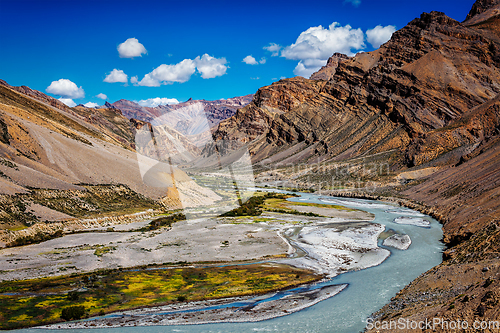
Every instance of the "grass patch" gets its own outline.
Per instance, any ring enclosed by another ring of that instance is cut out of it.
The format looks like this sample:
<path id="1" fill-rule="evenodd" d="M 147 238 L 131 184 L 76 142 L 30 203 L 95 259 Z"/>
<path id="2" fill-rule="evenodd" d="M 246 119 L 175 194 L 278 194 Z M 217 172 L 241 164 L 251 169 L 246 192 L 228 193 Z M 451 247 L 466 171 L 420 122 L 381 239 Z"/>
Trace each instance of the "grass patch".
<path id="1" fill-rule="evenodd" d="M 99 257 L 102 257 L 104 254 L 109 253 L 117 249 L 115 248 L 117 247 L 109 246 L 100 246 L 95 249 L 94 254 L 95 255 Z"/>
<path id="2" fill-rule="evenodd" d="M 282 194 L 269 192 L 264 194 L 261 193 L 253 196 L 244 203 L 238 207 L 219 216 L 224 217 L 250 216 L 261 216 L 262 212 L 265 205 L 267 206 L 269 200 L 278 200 L 283 201 L 290 197 L 296 196 L 298 195 Z"/>
<path id="3" fill-rule="evenodd" d="M 269 208 L 271 209 L 266 209 L 267 211 L 286 214 L 298 215 L 314 217 L 325 217 L 323 216 L 315 213 L 309 212 L 302 212 L 292 209 L 275 209 Z"/>
<path id="4" fill-rule="evenodd" d="M 307 206 L 323 208 L 327 208 L 339 210 L 350 211 L 355 211 L 355 209 L 348 208 L 340 205 L 321 204 L 315 203 L 295 202 L 294 202 L 289 202 L 290 205 L 301 206 Z"/>
<path id="5" fill-rule="evenodd" d="M 276 219 L 274 218 L 256 218 L 252 221 L 256 223 L 263 222 L 276 221 Z"/>
<path id="6" fill-rule="evenodd" d="M 147 269 L 113 270 L 21 281 L 6 281 L 0 283 L 0 329 L 13 329 L 60 322 L 64 319 L 102 315 L 107 313 L 149 306 L 154 306 L 187 300 L 192 301 L 233 296 L 240 296 L 264 293 L 315 281 L 321 277 L 307 271 L 283 265 L 277 266 L 250 264 L 252 265 L 199 268 L 183 267 L 172 269 L 162 269 L 156 265 Z M 85 291 L 74 293 L 77 289 Z"/>
<path id="7" fill-rule="evenodd" d="M 163 227 L 171 227 L 172 224 L 176 222 L 181 221 L 186 219 L 186 216 L 182 213 L 176 213 L 178 214 L 174 214 L 167 216 L 163 216 L 154 220 L 149 223 L 149 225 L 142 228 L 136 230 L 136 231 L 143 232 L 147 231 L 156 230 Z"/>

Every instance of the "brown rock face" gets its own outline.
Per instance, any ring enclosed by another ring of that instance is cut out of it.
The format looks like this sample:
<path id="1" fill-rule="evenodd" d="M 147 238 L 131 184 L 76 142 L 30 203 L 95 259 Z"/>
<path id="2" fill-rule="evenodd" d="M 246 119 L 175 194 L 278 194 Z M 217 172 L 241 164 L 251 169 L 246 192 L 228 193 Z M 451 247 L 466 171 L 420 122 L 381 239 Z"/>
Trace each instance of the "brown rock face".
<path id="1" fill-rule="evenodd" d="M 317 80 L 328 80 L 333 77 L 339 64 L 349 58 L 347 55 L 339 53 L 335 53 L 335 54 L 331 56 L 328 60 L 326 65 L 321 68 L 318 72 L 314 73 L 311 75 L 310 79 Z"/>
<path id="2" fill-rule="evenodd" d="M 419 165 L 444 154 L 458 146 L 475 142 L 479 138 L 466 135 L 452 143 L 444 143 L 449 139 L 430 133 L 451 124 L 469 110 L 495 97 L 500 91 L 500 43 L 491 37 L 491 31 L 466 26 L 438 12 L 423 14 L 393 35 L 392 39 L 377 51 L 359 54 L 349 60 L 335 54 L 327 66 L 313 76 L 324 80 L 309 80 L 300 78 L 286 79 L 260 89 L 256 94 L 253 102 L 233 117 L 221 123 L 214 135 L 215 139 L 230 142 L 248 143 L 254 162 L 273 163 L 284 163 L 330 161 L 356 157 L 364 157 L 398 148 L 400 154 L 391 161 L 395 168 Z M 443 140 L 444 149 L 436 150 L 426 158 L 414 157 L 415 146 L 425 146 L 428 133 L 435 140 Z"/>
<path id="3" fill-rule="evenodd" d="M 498 9 L 500 5 L 500 1 L 496 0 L 477 0 L 468 14 L 466 18 L 466 22 L 488 11 L 490 11 L 494 9 Z M 484 20 L 484 16 L 482 19 Z"/>

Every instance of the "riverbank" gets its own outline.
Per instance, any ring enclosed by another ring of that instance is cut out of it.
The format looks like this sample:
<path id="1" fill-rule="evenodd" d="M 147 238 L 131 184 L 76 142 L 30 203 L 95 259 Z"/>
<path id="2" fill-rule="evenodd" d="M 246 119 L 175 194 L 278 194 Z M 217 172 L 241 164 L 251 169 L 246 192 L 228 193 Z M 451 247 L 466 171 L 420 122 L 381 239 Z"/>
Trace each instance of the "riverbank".
<path id="1" fill-rule="evenodd" d="M 441 183 L 432 181 L 400 188 L 382 188 L 377 191 L 368 193 L 362 189 L 351 191 L 325 191 L 324 195 L 340 197 L 383 201 L 397 204 L 433 217 L 443 225 L 443 241 L 447 247 L 443 254 L 443 263 L 422 274 L 402 290 L 387 304 L 370 316 L 375 320 L 396 321 L 400 319 L 418 321 L 435 318 L 442 318 L 446 321 L 453 321 L 459 318 L 473 324 L 475 320 L 498 321 L 500 313 L 497 306 L 500 302 L 498 291 L 500 281 L 498 277 L 500 270 L 498 244 L 500 237 L 500 222 L 496 217 L 495 208 L 483 200 L 476 200 L 470 195 L 471 189 L 462 188 L 460 192 L 448 182 L 449 173 L 456 170 L 450 169 L 439 176 L 444 179 Z M 488 328 L 484 332 L 496 332 L 497 330 Z M 477 223 L 482 223 L 483 227 L 477 230 Z M 458 173 L 451 176 L 461 179 Z M 367 332 L 376 332 L 375 328 Z"/>
<path id="2" fill-rule="evenodd" d="M 118 312 L 111 315 L 86 321 L 58 324 L 40 327 L 50 329 L 76 329 L 144 326 L 158 326 L 226 323 L 256 322 L 288 315 L 304 309 L 336 295 L 348 286 L 344 284 L 308 289 L 295 292 L 280 292 L 286 295 L 278 299 L 261 301 L 276 294 L 270 294 L 259 297 L 248 296 L 244 297 L 235 297 L 222 299 L 192 302 L 123 312 Z"/>
<path id="3" fill-rule="evenodd" d="M 236 315 L 243 315 L 244 310 L 239 310 L 227 321 L 224 313 L 218 318 L 226 321 L 211 322 L 211 327 L 218 331 L 241 331 L 250 332 L 256 329 L 274 329 L 277 322 L 280 327 L 284 327 L 286 332 L 320 331 L 353 332 L 351 325 L 355 324 L 355 331 L 359 331 L 362 320 L 382 306 L 399 290 L 399 286 L 406 285 L 422 272 L 437 264 L 440 259 L 435 256 L 441 251 L 438 241 L 441 237 L 440 230 L 433 221 L 430 229 L 393 223 L 394 218 L 400 215 L 397 206 L 374 202 L 368 210 L 378 223 L 330 217 L 303 216 L 291 214 L 265 212 L 257 217 L 241 217 L 221 218 L 225 225 L 230 223 L 236 228 L 247 225 L 262 227 L 266 225 L 274 229 L 274 235 L 283 234 L 287 229 L 292 233 L 282 237 L 282 242 L 292 244 L 294 235 L 305 236 L 310 241 L 316 239 L 315 235 L 317 231 L 325 231 L 332 240 L 340 246 L 350 245 L 348 238 L 354 239 L 364 234 L 363 226 L 373 226 L 373 233 L 362 237 L 359 255 L 363 258 L 363 252 L 374 243 L 375 238 L 383 239 L 392 232 L 375 237 L 374 233 L 378 233 L 377 223 L 383 225 L 399 234 L 409 234 L 414 241 L 409 249 L 404 251 L 394 250 L 391 256 L 380 265 L 368 269 L 356 268 L 353 261 L 346 273 L 313 285 L 318 287 L 349 284 L 349 288 L 345 289 L 335 297 L 331 297 L 316 305 L 308 301 L 304 306 L 310 308 L 306 311 L 296 311 L 292 316 L 285 316 L 288 312 L 267 312 L 269 316 L 259 317 L 260 308 L 254 306 L 259 312 L 251 317 L 262 318 L 258 321 L 246 320 L 238 321 Z M 266 258 L 266 262 L 277 262 L 284 263 L 290 260 L 300 261 L 313 255 L 302 250 L 300 246 L 292 245 L 292 258 Z M 324 197 L 304 194 L 302 198 L 295 198 L 290 200 L 312 204 L 311 208 L 330 204 L 322 201 Z M 204 322 L 203 319 L 214 320 L 215 313 L 201 315 L 194 321 L 189 312 L 179 316 L 176 325 L 181 325 L 183 320 L 189 320 L 184 324 Z M 266 303 L 277 300 L 276 304 L 288 300 L 281 291 L 277 295 L 269 294 L 256 297 Z M 203 325 L 195 325 L 185 329 L 195 332 L 204 332 L 208 327 Z M 169 326 L 161 329 L 170 332 L 178 331 L 179 326 Z M 137 326 L 137 333 L 143 333 L 143 326 Z M 188 303 L 176 301 L 175 307 Z M 154 321 L 141 325 L 155 325 Z M 106 323 L 106 327 L 113 327 L 113 323 Z M 137 325 L 136 321 L 130 322 L 130 326 Z M 94 327 L 90 321 L 88 328 Z M 228 307 L 222 303 L 219 307 Z M 269 317 L 276 318 L 268 322 Z M 325 257 L 320 260 L 326 260 L 331 258 Z M 248 266 L 241 262 L 243 268 Z M 119 324 L 127 325 L 126 321 Z M 291 205 L 301 206 L 291 202 Z M 227 280 L 221 279 L 221 284 Z M 112 313 L 125 311 L 117 310 Z M 104 252 L 103 257 L 109 254 Z M 188 302 L 194 299 L 187 298 Z M 225 228 L 231 228 L 228 224 Z M 152 279 L 140 279 L 143 281 Z M 207 267 L 202 265 L 198 268 Z"/>
<path id="4" fill-rule="evenodd" d="M 0 281 L 29 279 L 34 276 L 41 277 L 65 275 L 71 273 L 82 273 L 102 269 L 115 269 L 154 264 L 163 264 L 168 257 L 170 262 L 206 262 L 217 261 L 222 262 L 256 260 L 291 255 L 293 251 L 288 243 L 281 236 L 281 232 L 285 229 L 325 223 L 338 223 L 365 220 L 373 220 L 373 215 L 359 210 L 343 208 L 339 206 L 325 207 L 309 206 L 305 203 L 298 204 L 279 199 L 268 199 L 265 203 L 264 211 L 260 216 L 210 217 L 193 218 L 176 222 L 172 226 L 147 231 L 138 231 L 152 220 L 146 214 L 140 222 L 137 215 L 132 219 L 122 219 L 113 224 L 89 223 L 79 225 L 88 227 L 79 231 L 93 232 L 69 234 L 40 243 L 25 246 L 0 249 L 0 269 Z M 323 216 L 303 216 L 312 208 Z M 265 211 L 278 208 L 281 213 Z M 298 208 L 292 210 L 289 205 Z"/>
<path id="5" fill-rule="evenodd" d="M 373 214 L 336 205 L 300 202 L 290 202 L 277 198 L 267 198 L 259 216 L 209 217 L 177 221 L 170 226 L 152 230 L 141 228 L 150 221 L 127 221 L 123 224 L 115 224 L 111 229 L 90 225 L 91 237 L 86 233 L 67 235 L 38 244 L 0 250 L 0 256 L 6 259 L 0 266 L 0 289 L 1 319 L 5 319 L 4 328 L 26 327 L 60 321 L 62 308 L 84 307 L 87 317 L 142 307 L 148 308 L 174 302 L 176 307 L 186 301 L 197 301 L 260 294 L 312 283 L 327 275 L 334 276 L 346 270 L 361 269 L 380 264 L 381 260 L 366 254 L 367 251 L 385 251 L 377 248 L 377 237 L 383 229 L 380 225 L 367 222 L 374 219 Z M 328 288 L 304 293 L 299 292 L 279 300 L 271 299 L 253 306 L 250 312 L 202 311 L 196 322 L 218 320 L 222 322 L 228 316 L 233 320 L 247 321 L 252 317 L 262 320 L 287 314 L 310 306 L 340 291 Z M 298 253 L 297 241 L 290 242 L 290 236 L 296 230 L 301 238 L 307 239 L 311 246 L 305 253 Z M 330 244 L 321 244 L 314 234 L 324 229 L 328 237 L 337 240 Z M 166 258 L 180 265 L 156 266 Z M 36 280 L 26 280 L 32 276 L 46 277 Z M 362 245 L 371 239 L 370 249 Z M 314 243 L 318 243 L 322 250 L 314 250 Z M 173 322 L 181 323 L 185 314 Z M 239 315 L 254 311 L 250 317 Z M 203 265 L 203 262 L 221 262 Z M 251 263 L 260 260 L 268 263 Z M 311 208 L 317 212 L 311 215 Z"/>

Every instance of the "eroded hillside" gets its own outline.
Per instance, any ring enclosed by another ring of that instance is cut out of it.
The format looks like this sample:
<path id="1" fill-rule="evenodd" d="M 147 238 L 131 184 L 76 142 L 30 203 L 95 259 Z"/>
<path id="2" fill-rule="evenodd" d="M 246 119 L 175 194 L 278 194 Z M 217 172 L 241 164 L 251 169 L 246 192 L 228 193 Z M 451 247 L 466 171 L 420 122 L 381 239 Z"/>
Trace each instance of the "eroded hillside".
<path id="1" fill-rule="evenodd" d="M 3 81 L 0 87 L 0 199 L 2 203 L 0 210 L 1 229 L 22 228 L 41 221 L 56 221 L 100 214 L 123 214 L 150 209 L 172 209 L 213 202 L 219 198 L 216 194 L 197 185 L 181 169 L 143 157 L 140 164 L 135 150 L 137 128 L 115 108 L 100 109 L 80 107 L 69 108 L 45 94 L 23 87 L 11 87 Z M 149 169 L 148 177 L 155 180 L 147 185 L 143 178 Z M 115 205 L 122 199 L 123 205 Z"/>

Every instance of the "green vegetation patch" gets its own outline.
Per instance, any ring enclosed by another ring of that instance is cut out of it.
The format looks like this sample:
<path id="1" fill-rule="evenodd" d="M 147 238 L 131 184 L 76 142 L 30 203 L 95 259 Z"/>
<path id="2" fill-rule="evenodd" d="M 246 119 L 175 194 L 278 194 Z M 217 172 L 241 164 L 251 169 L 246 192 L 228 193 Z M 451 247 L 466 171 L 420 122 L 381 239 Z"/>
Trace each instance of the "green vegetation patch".
<path id="1" fill-rule="evenodd" d="M 161 208 L 154 201 L 134 191 L 125 185 L 110 184 L 102 185 L 86 185 L 82 185 L 87 191 L 78 190 L 32 189 L 33 193 L 30 197 L 34 202 L 63 213 L 79 218 L 94 217 L 105 215 L 122 214 L 128 214 L 150 209 L 156 209 Z"/>
<path id="2" fill-rule="evenodd" d="M 182 213 L 176 213 L 178 214 L 174 214 L 167 216 L 163 216 L 154 220 L 149 223 L 149 225 L 142 228 L 136 230 L 141 232 L 155 230 L 164 227 L 171 227 L 173 223 L 183 220 L 186 220 L 186 216 Z"/>
<path id="3" fill-rule="evenodd" d="M 322 204 L 315 203 L 295 202 L 289 202 L 290 205 L 301 206 L 309 206 L 313 207 L 326 208 L 340 210 L 351 211 L 355 211 L 355 209 L 348 208 L 340 205 Z"/>
<path id="4" fill-rule="evenodd" d="M 323 216 L 315 213 L 309 212 L 302 212 L 292 209 L 275 209 L 269 208 L 271 209 L 267 209 L 267 211 L 286 214 L 298 215 L 314 217 L 325 217 Z"/>
<path id="5" fill-rule="evenodd" d="M 260 216 L 266 203 L 267 206 L 267 201 L 271 199 L 283 201 L 288 198 L 296 196 L 298 195 L 282 194 L 270 192 L 263 194 L 262 193 L 253 196 L 245 202 L 238 207 L 219 216 L 225 217 L 248 216 Z"/>
<path id="6" fill-rule="evenodd" d="M 102 257 L 104 254 L 109 253 L 117 249 L 115 248 L 117 247 L 109 246 L 100 246 L 95 249 L 94 254 L 95 255 L 99 257 Z"/>
<path id="7" fill-rule="evenodd" d="M 94 273 L 76 274 L 66 276 L 17 281 L 0 282 L 0 329 L 13 329 L 53 323 L 142 307 L 161 305 L 181 301 L 190 301 L 257 294 L 278 290 L 316 281 L 321 277 L 307 271 L 283 265 L 250 264 L 252 265 L 199 268 L 183 267 L 168 269 L 164 267 L 154 267 L 126 270 L 99 271 Z"/>

